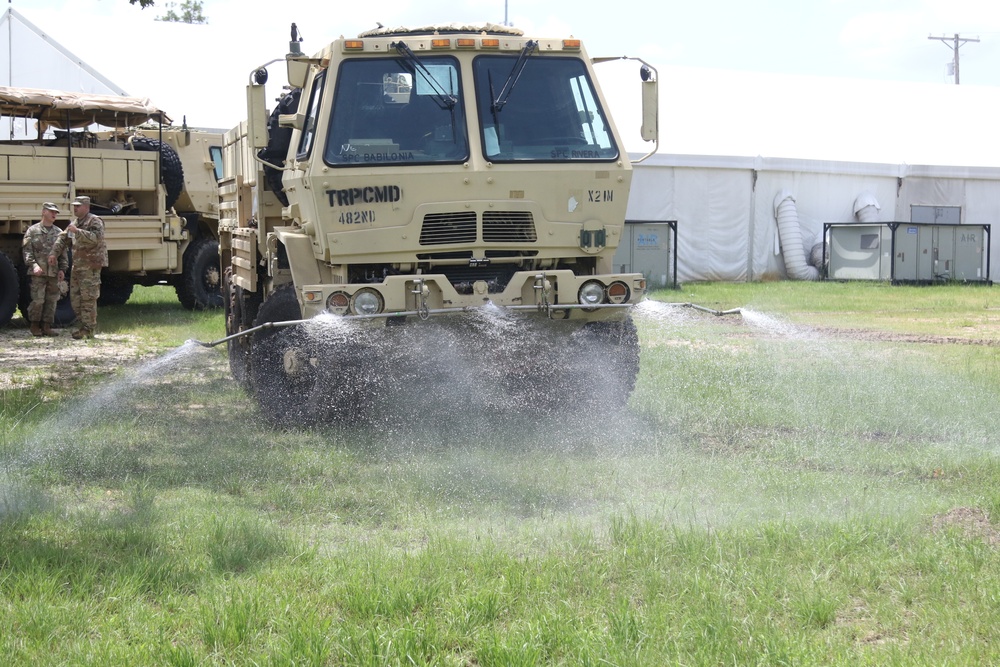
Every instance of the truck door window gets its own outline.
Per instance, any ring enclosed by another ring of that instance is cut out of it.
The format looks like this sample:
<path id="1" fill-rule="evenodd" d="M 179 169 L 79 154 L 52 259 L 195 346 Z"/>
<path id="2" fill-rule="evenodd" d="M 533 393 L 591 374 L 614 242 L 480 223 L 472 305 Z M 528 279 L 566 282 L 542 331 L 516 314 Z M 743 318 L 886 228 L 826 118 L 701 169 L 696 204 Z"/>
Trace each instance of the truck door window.
<path id="1" fill-rule="evenodd" d="M 298 159 L 303 159 L 309 155 L 314 140 L 319 109 L 325 81 L 325 72 L 321 72 L 314 79 L 312 91 L 310 96 L 297 153 Z"/>
<path id="2" fill-rule="evenodd" d="M 216 181 L 221 180 L 223 173 L 223 155 L 221 146 L 209 146 L 209 152 L 213 165 L 213 169 Z"/>
<path id="3" fill-rule="evenodd" d="M 512 88 L 503 106 L 498 108 L 493 99 L 497 83 L 506 79 L 517 59 L 516 55 L 506 56 L 480 56 L 474 60 L 474 74 L 483 150 L 486 158 L 494 162 L 517 161 L 558 162 L 587 160 L 606 161 L 617 159 L 619 152 L 583 62 L 575 58 L 533 57 L 526 62 L 516 86 Z"/>
<path id="4" fill-rule="evenodd" d="M 405 59 L 362 59 L 345 61 L 339 68 L 324 159 L 331 166 L 366 166 L 439 163 L 459 163 L 468 159 L 469 152 L 464 110 L 461 95 L 457 60 L 449 57 L 421 57 L 417 66 Z"/>

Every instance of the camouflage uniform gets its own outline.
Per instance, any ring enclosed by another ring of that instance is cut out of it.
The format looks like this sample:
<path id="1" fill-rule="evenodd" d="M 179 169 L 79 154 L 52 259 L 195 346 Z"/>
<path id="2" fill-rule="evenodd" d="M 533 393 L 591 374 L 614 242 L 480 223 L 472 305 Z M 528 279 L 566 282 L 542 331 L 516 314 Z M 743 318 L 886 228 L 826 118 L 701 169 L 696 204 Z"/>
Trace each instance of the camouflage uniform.
<path id="1" fill-rule="evenodd" d="M 63 251 L 53 253 L 53 249 L 62 230 L 54 225 L 46 227 L 41 221 L 30 226 L 25 232 L 22 247 L 27 273 L 30 277 L 30 292 L 31 300 L 28 309 L 28 318 L 31 323 L 40 323 L 51 327 L 54 321 L 56 306 L 60 296 L 58 284 L 58 275 L 60 271 L 65 271 L 68 265 L 67 254 Z M 57 265 L 50 265 L 47 260 L 50 254 L 57 254 L 58 260 Z M 44 271 L 43 275 L 35 275 L 34 271 L 37 265 Z"/>
<path id="2" fill-rule="evenodd" d="M 101 217 L 88 213 L 74 221 L 78 229 L 72 240 L 67 232 L 61 232 L 53 250 L 57 254 L 72 242 L 72 257 L 73 261 L 70 285 L 71 304 L 81 324 L 81 331 L 86 330 L 91 336 L 96 327 L 97 315 L 97 301 L 100 295 L 101 269 L 108 265 L 108 253 L 104 235 L 104 223 Z"/>

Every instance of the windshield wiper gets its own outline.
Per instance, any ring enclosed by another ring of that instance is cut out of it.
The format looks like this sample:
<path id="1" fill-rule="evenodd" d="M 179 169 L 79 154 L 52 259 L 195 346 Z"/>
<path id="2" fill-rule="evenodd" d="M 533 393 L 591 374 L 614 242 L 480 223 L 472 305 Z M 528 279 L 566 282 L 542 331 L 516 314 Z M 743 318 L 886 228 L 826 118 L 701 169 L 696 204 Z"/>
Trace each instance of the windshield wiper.
<path id="1" fill-rule="evenodd" d="M 538 45 L 538 41 L 530 40 L 525 44 L 520 53 L 499 94 L 491 101 L 491 110 L 494 115 L 500 111 L 507 102 L 513 89 L 521 75 L 528 58 Z M 491 83 L 491 98 L 493 96 Z"/>
<path id="2" fill-rule="evenodd" d="M 402 40 L 389 45 L 393 48 L 407 60 L 414 68 L 415 77 L 418 69 L 420 75 L 426 80 L 433 90 L 433 97 L 435 101 L 441 109 L 451 110 L 456 106 L 458 101 L 456 97 L 443 88 L 440 83 L 430 72 L 427 68 L 411 49 Z"/>

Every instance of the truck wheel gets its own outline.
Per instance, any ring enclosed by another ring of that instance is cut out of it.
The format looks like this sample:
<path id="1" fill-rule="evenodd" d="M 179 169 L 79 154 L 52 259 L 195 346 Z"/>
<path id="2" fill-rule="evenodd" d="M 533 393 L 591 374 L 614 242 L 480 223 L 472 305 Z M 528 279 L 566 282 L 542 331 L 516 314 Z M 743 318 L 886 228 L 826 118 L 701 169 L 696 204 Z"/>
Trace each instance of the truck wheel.
<path id="1" fill-rule="evenodd" d="M 134 284 L 126 278 L 118 276 L 103 276 L 98 304 L 100 306 L 111 306 L 124 305 L 129 300 L 134 288 Z"/>
<path id="2" fill-rule="evenodd" d="M 218 241 L 210 238 L 202 238 L 193 242 L 184 253 L 184 264 L 183 273 L 179 283 L 175 287 L 178 298 L 182 305 L 189 310 L 203 310 L 223 307 L 223 298 L 221 290 L 221 279 Z"/>
<path id="3" fill-rule="evenodd" d="M 264 418 L 273 425 L 285 427 L 312 423 L 316 418 L 307 407 L 319 376 L 317 368 L 311 361 L 314 351 L 302 325 L 279 329 L 265 329 L 253 334 L 249 352 L 249 371 L 250 383 Z M 274 291 L 259 308 L 254 327 L 267 323 L 301 319 L 301 313 L 292 284 Z"/>
<path id="4" fill-rule="evenodd" d="M 294 114 L 298 106 L 302 90 L 299 88 L 294 88 L 282 97 L 271 114 L 268 121 L 268 144 L 258 152 L 258 157 L 269 163 L 280 166 L 284 166 L 290 144 L 292 129 L 288 127 L 282 127 L 279 122 L 279 117 L 284 114 Z M 265 183 L 266 188 L 274 193 L 283 206 L 288 206 L 288 199 L 283 189 L 282 180 L 282 171 L 264 164 Z"/>
<path id="5" fill-rule="evenodd" d="M 588 323 L 581 332 L 583 345 L 588 346 L 590 354 L 582 357 L 600 360 L 592 367 L 594 371 L 593 385 L 597 390 L 593 396 L 599 400 L 626 400 L 634 388 L 640 365 L 640 350 L 637 330 L 632 318 L 628 317 L 620 321 L 596 322 Z"/>
<path id="6" fill-rule="evenodd" d="M 255 293 L 247 292 L 242 288 L 232 283 L 231 274 L 232 268 L 228 266 L 223 275 L 223 291 L 227 296 L 224 307 L 227 336 L 241 332 L 251 327 L 260 305 L 260 297 Z M 227 342 L 227 347 L 230 369 L 235 380 L 246 390 L 251 390 L 248 370 L 250 343 L 248 335 Z"/>
<path id="7" fill-rule="evenodd" d="M 10 321 L 18 305 L 21 289 L 19 274 L 10 258 L 0 251 L 0 326 Z"/>
<path id="8" fill-rule="evenodd" d="M 161 166 L 165 191 L 165 206 L 169 209 L 175 204 L 184 188 L 183 166 L 179 156 L 174 148 L 168 144 L 162 143 L 158 140 L 144 137 L 134 137 L 131 142 L 133 149 L 141 151 L 159 151 L 161 156 Z"/>

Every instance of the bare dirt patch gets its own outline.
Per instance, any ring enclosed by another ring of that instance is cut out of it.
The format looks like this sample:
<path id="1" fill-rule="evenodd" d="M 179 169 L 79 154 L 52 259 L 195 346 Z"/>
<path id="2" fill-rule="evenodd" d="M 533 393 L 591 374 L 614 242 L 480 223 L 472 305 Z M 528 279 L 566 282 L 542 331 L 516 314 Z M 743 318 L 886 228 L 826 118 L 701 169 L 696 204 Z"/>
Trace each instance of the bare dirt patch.
<path id="1" fill-rule="evenodd" d="M 137 360 L 153 355 L 144 351 L 140 341 L 136 336 L 99 332 L 95 338 L 90 340 L 74 340 L 71 336 L 71 329 L 60 329 L 58 337 L 33 337 L 26 324 L 18 319 L 0 329 L 0 391 L 28 387 L 40 382 L 62 386 L 70 384 L 83 376 L 112 373 L 120 368 L 134 364 Z"/>
<path id="2" fill-rule="evenodd" d="M 816 331 L 833 338 L 851 340 L 902 343 L 912 343 L 954 345 L 1000 346 L 1000 339 L 992 338 L 968 338 L 956 336 L 921 334 L 908 334 L 874 330 L 831 328 L 816 328 Z"/>
<path id="3" fill-rule="evenodd" d="M 935 516 L 932 520 L 932 529 L 936 532 L 940 532 L 950 528 L 957 528 L 967 539 L 980 539 L 988 545 L 993 546 L 1000 544 L 1000 531 L 992 525 L 986 512 L 980 508 L 960 507 Z"/>

